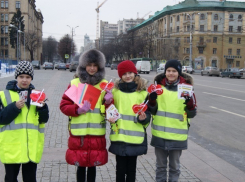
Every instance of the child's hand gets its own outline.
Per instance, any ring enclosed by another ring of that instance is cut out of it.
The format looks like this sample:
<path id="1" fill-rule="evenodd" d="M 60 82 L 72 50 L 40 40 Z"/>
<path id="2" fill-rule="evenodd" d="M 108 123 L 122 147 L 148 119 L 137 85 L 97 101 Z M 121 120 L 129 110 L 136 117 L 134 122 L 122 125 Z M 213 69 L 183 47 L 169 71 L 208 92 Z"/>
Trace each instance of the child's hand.
<path id="1" fill-rule="evenodd" d="M 19 109 L 23 108 L 25 103 L 25 100 L 22 99 L 16 102 L 16 107 Z"/>
<path id="2" fill-rule="evenodd" d="M 110 104 L 112 102 L 113 96 L 110 90 L 106 90 L 106 93 L 104 97 L 105 101 L 106 104 Z"/>
<path id="3" fill-rule="evenodd" d="M 146 119 L 146 115 L 145 112 L 142 112 L 139 116 L 139 120 L 145 120 Z"/>
<path id="4" fill-rule="evenodd" d="M 78 114 L 81 115 L 79 114 L 84 114 L 89 111 L 89 110 L 91 106 L 90 102 L 85 100 L 84 102 L 84 106 L 83 104 L 82 108 L 78 108 L 77 111 Z"/>
<path id="5" fill-rule="evenodd" d="M 107 120 L 112 124 L 115 123 L 115 119 L 111 118 Z"/>
<path id="6" fill-rule="evenodd" d="M 39 108 L 43 107 L 45 104 L 45 102 L 43 101 L 39 103 L 43 105 L 41 106 L 36 106 Z"/>

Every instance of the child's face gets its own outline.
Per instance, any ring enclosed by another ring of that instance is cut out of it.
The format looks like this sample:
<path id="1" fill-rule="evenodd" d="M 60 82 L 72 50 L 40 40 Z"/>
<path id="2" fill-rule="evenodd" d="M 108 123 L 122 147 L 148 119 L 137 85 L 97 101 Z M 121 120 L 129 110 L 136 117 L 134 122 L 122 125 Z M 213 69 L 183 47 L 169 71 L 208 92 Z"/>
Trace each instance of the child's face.
<path id="1" fill-rule="evenodd" d="M 18 76 L 17 79 L 17 83 L 18 87 L 24 89 L 28 89 L 30 84 L 32 80 L 31 76 L 30 76 L 26 74 L 22 74 Z"/>
<path id="2" fill-rule="evenodd" d="M 131 72 L 126 72 L 126 73 L 122 75 L 122 79 L 124 82 L 129 83 L 133 81 L 135 77 L 135 73 Z"/>
<path id="3" fill-rule="evenodd" d="M 169 67 L 166 71 L 166 77 L 170 83 L 172 83 L 176 81 L 177 81 L 179 74 L 178 76 L 178 71 L 175 69 L 171 67 Z"/>
<path id="4" fill-rule="evenodd" d="M 97 64 L 93 63 L 89 63 L 86 67 L 86 71 L 90 74 L 88 75 L 93 75 L 98 72 L 98 68 Z"/>

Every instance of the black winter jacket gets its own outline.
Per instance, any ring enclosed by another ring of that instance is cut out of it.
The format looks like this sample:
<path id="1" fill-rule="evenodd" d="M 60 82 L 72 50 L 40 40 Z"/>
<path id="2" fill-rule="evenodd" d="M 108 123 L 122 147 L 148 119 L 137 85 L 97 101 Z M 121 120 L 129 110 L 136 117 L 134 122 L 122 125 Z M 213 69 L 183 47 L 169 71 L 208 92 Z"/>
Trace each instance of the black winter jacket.
<path id="1" fill-rule="evenodd" d="M 6 107 L 3 106 L 1 99 L 0 100 L 0 125 L 7 125 L 11 123 L 19 114 L 21 111 L 21 109 L 18 109 L 16 106 L 16 102 L 14 102 L 10 104 Z M 43 107 L 39 108 L 37 106 L 36 112 L 38 112 L 39 116 L 39 123 L 47 123 L 49 118 L 49 110 L 47 105 L 46 103 Z M 19 92 L 25 90 L 23 89 L 18 89 L 16 80 L 12 80 L 14 81 L 9 81 L 6 87 L 6 90 L 10 90 L 15 92 Z M 26 104 L 29 109 L 30 106 L 30 96 L 32 89 L 36 89 L 35 88 L 31 83 L 28 89 L 28 95 Z"/>
<path id="2" fill-rule="evenodd" d="M 163 148 L 161 149 L 168 150 L 182 150 L 187 149 L 187 140 L 183 141 L 181 141 L 167 140 L 162 138 L 156 137 L 152 135 L 151 144 L 154 147 Z M 176 91 L 179 89 L 177 88 L 180 80 L 181 80 L 181 83 L 184 79 L 185 83 L 187 83 L 193 85 L 193 79 L 189 74 L 183 73 L 182 74 L 182 78 L 175 83 L 176 84 L 168 85 L 169 84 L 164 85 L 167 90 L 172 91 Z M 188 110 L 187 107 L 185 110 L 187 114 L 187 118 L 194 118 L 196 114 L 196 108 L 192 110 Z M 161 84 L 164 82 L 165 76 L 162 74 L 159 75 L 155 77 L 154 83 L 156 80 L 157 84 Z M 155 115 L 157 112 L 157 108 L 158 110 L 157 104 L 154 106 L 147 105 L 152 114 Z"/>
<path id="3" fill-rule="evenodd" d="M 143 143 L 139 144 L 130 144 L 122 142 L 111 142 L 111 145 L 109 149 L 110 152 L 116 155 L 123 156 L 135 156 L 142 155 L 147 153 L 147 134 L 145 130 L 145 135 Z M 137 84 L 135 82 L 127 83 L 122 83 L 116 82 L 115 87 L 123 92 L 130 93 L 135 92 L 137 88 Z M 138 117 L 138 122 L 142 124 L 143 125 L 145 125 L 149 123 L 151 119 L 151 115 L 149 111 L 148 110 L 145 112 L 147 117 L 145 120 L 140 121 Z M 144 87 L 145 86 L 146 88 L 146 80 L 144 80 L 141 78 L 145 83 Z"/>

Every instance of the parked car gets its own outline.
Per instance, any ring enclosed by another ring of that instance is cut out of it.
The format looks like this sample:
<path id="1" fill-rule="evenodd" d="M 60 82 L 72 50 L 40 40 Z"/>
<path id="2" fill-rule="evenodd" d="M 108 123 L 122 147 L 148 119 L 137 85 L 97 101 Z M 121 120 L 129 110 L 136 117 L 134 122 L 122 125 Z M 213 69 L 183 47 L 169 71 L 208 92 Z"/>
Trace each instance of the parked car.
<path id="1" fill-rule="evenodd" d="M 214 67 L 205 67 L 205 69 L 201 71 L 201 74 L 202 76 L 205 75 L 211 76 L 215 75 L 219 77 L 220 76 L 220 72 L 218 68 Z"/>
<path id="2" fill-rule="evenodd" d="M 116 69 L 117 71 L 117 64 L 111 64 L 111 70 Z"/>
<path id="3" fill-rule="evenodd" d="M 42 68 L 46 70 L 47 69 L 52 69 L 53 71 L 54 67 L 53 63 L 47 62 L 43 65 L 45 66 Z"/>
<path id="4" fill-rule="evenodd" d="M 165 65 L 166 64 L 163 63 L 159 64 L 159 68 L 158 66 L 156 73 L 158 74 L 159 73 L 163 73 L 165 69 Z"/>
<path id="5" fill-rule="evenodd" d="M 57 69 L 59 64 L 61 63 L 59 62 L 55 62 L 54 65 L 54 69 Z"/>
<path id="6" fill-rule="evenodd" d="M 111 64 L 110 63 L 106 63 L 105 67 L 111 67 Z"/>
<path id="7" fill-rule="evenodd" d="M 62 70 L 60 69 L 66 70 L 67 68 L 66 69 L 66 64 L 64 63 L 59 63 L 57 67 L 58 70 Z"/>
<path id="8" fill-rule="evenodd" d="M 142 61 L 137 61 L 136 64 L 136 68 L 139 74 L 140 72 L 141 74 L 141 72 L 149 74 L 150 72 L 151 66 L 150 61 L 144 60 Z"/>
<path id="9" fill-rule="evenodd" d="M 39 69 L 40 69 L 41 65 L 40 66 L 40 61 L 36 60 L 33 60 L 32 63 L 33 68 L 36 69 L 34 68 Z"/>
<path id="10" fill-rule="evenodd" d="M 190 73 L 190 74 L 194 73 L 194 71 L 192 67 L 190 66 L 182 66 L 182 72 Z"/>
<path id="11" fill-rule="evenodd" d="M 64 63 L 66 64 L 66 68 L 69 69 L 70 63 Z"/>
<path id="12" fill-rule="evenodd" d="M 69 67 L 69 71 L 72 72 L 72 71 L 76 71 L 76 70 L 78 66 L 78 61 L 72 61 Z"/>
<path id="13" fill-rule="evenodd" d="M 227 69 L 221 72 L 221 77 L 224 78 L 222 77 L 227 77 L 231 78 L 235 77 L 240 79 L 243 75 L 243 73 L 238 70 L 240 69 L 236 68 L 230 68 L 228 69 Z"/>
<path id="14" fill-rule="evenodd" d="M 239 70 L 240 72 L 245 73 L 245 68 L 243 68 Z"/>

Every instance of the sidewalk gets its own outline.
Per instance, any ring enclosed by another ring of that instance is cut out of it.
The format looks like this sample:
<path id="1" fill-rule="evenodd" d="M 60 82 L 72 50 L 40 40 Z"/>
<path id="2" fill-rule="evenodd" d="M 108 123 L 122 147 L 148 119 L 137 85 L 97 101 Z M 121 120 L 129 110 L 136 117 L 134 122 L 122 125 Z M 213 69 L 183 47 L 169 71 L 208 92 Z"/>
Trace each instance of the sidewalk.
<path id="1" fill-rule="evenodd" d="M 13 73 L 0 73 L 0 79 L 3 78 L 7 77 L 14 76 L 15 72 L 11 72 Z"/>
<path id="2" fill-rule="evenodd" d="M 34 85 L 38 88 L 45 88 L 46 95 L 48 95 L 49 100 L 48 104 L 50 111 L 50 117 L 49 121 L 46 125 L 45 132 L 45 143 L 43 156 L 37 170 L 37 182 L 76 182 L 76 166 L 67 165 L 65 159 L 65 155 L 67 147 L 68 132 L 67 127 L 68 121 L 68 117 L 64 115 L 60 112 L 59 105 L 61 97 L 67 86 L 72 76 L 71 73 L 63 71 L 58 71 L 54 73 L 51 71 L 45 71 L 45 74 L 39 75 L 40 70 L 35 73 Z M 188 150 L 184 150 L 180 159 L 181 163 L 181 175 L 179 181 L 182 182 L 244 182 L 245 177 L 245 173 L 203 148 L 189 139 Z M 155 182 L 155 159 L 154 148 L 148 145 L 148 151 L 147 155 L 139 156 L 137 163 L 137 182 Z M 115 182 L 115 156 L 109 153 L 109 160 L 107 164 L 97 168 L 97 173 L 96 182 Z M 3 164 L 0 163 L 0 182 L 3 182 L 5 173 Z M 151 135 L 151 128 L 150 125 L 147 129 L 148 137 L 148 144 L 150 143 Z M 109 147 L 109 142 L 108 138 L 109 128 L 107 130 L 107 147 Z M 19 177 L 19 182 L 22 182 L 21 177 L 21 171 Z M 3 84 L 4 79 L 0 79 L 0 84 Z"/>

